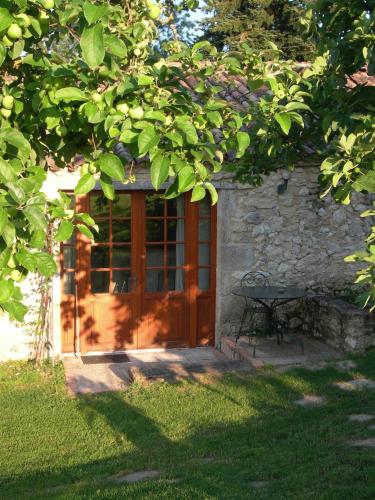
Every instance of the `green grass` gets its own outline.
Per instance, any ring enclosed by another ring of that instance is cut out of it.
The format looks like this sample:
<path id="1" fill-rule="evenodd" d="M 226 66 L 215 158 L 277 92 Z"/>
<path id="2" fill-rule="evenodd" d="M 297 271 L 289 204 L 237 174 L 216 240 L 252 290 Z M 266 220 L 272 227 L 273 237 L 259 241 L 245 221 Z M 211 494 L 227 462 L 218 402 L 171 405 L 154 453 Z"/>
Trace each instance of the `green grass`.
<path id="1" fill-rule="evenodd" d="M 357 358 L 359 365 L 355 371 L 348 373 L 337 372 L 333 367 L 317 372 L 298 370 L 281 374 L 269 370 L 259 375 L 229 375 L 220 379 L 185 381 L 177 384 L 157 383 L 144 387 L 134 386 L 127 393 L 109 393 L 72 399 L 67 395 L 61 366 L 36 369 L 32 365 L 15 363 L 0 365 L 0 499 L 37 498 L 70 499 L 74 498 L 235 499 L 257 498 L 276 499 L 372 499 L 375 491 L 375 449 L 351 448 L 346 443 L 352 439 L 375 437 L 375 431 L 369 429 L 369 423 L 348 423 L 347 415 L 355 413 L 375 413 L 375 391 L 347 392 L 331 386 L 332 382 L 362 376 L 375 378 L 375 352 Z M 155 468 L 162 472 L 161 478 L 128 485 L 111 483 L 107 478 L 121 471 L 134 471 Z M 295 406 L 292 402 L 306 393 L 326 396 L 327 406 L 310 409 Z M 266 488 L 254 490 L 251 481 L 267 481 Z"/>

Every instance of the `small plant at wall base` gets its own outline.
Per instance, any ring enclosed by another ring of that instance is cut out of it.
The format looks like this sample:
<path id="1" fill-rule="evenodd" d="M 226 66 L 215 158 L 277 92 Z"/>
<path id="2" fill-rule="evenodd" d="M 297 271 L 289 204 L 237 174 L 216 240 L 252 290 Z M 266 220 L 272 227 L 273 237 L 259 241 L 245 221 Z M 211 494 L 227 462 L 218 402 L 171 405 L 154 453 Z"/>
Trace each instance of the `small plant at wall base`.
<path id="1" fill-rule="evenodd" d="M 234 109 L 218 96 L 219 87 L 207 83 L 207 78 L 219 72 L 242 75 L 256 87 L 259 82 L 266 80 L 272 89 L 278 89 L 278 78 L 270 74 L 275 70 L 245 45 L 242 54 L 220 54 L 207 42 L 200 42 L 190 48 L 176 39 L 166 57 L 155 60 L 151 42 L 157 37 L 156 22 L 164 17 L 163 5 L 150 0 L 95 1 L 75 0 L 3 0 L 0 10 L 1 131 L 0 136 L 0 307 L 18 321 L 22 321 L 26 312 L 18 283 L 30 272 L 37 272 L 49 279 L 56 271 L 54 259 L 46 249 L 46 233 L 50 223 L 55 224 L 54 242 L 68 240 L 76 228 L 91 240 L 97 228 L 90 215 L 74 212 L 70 206 L 70 199 L 62 193 L 52 200 L 42 191 L 48 168 L 63 168 L 72 164 L 80 166 L 82 174 L 75 191 L 78 196 L 88 193 L 99 183 L 106 197 L 112 200 L 115 195 L 113 181 L 124 183 L 133 182 L 136 174 L 133 162 L 121 159 L 112 152 L 120 142 L 134 159 L 149 156 L 151 183 L 157 191 L 168 180 L 170 185 L 165 194 L 169 199 L 192 190 L 191 201 L 197 201 L 209 194 L 214 204 L 218 198 L 211 176 L 223 168 L 225 155 L 230 152 L 239 160 L 247 152 L 250 142 L 248 125 L 255 118 L 251 113 Z M 287 113 L 286 107 L 297 100 L 291 92 L 281 101 L 281 90 L 276 105 L 257 110 L 257 119 L 270 126 L 263 131 L 262 142 L 254 142 L 254 151 L 264 147 L 265 142 L 276 151 L 294 121 L 299 128 L 303 126 L 302 118 L 295 110 Z M 181 83 L 189 76 L 197 82 L 193 94 Z M 288 65 L 285 86 L 300 78 Z M 222 135 L 221 141 L 215 140 L 213 132 L 220 127 Z M 196 0 L 186 0 L 185 7 L 196 7 Z"/>

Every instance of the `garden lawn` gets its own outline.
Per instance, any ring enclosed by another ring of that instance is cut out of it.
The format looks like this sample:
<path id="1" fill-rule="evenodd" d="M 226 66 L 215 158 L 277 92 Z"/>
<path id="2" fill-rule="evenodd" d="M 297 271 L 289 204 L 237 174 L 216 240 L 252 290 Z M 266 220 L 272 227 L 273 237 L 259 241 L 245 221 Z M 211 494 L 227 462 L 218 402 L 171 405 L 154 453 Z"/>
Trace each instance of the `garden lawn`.
<path id="1" fill-rule="evenodd" d="M 375 390 L 345 391 L 333 386 L 332 382 L 361 377 L 375 378 L 375 352 L 356 358 L 359 367 L 350 372 L 341 372 L 332 367 L 314 372 L 300 369 L 281 374 L 268 370 L 256 375 L 229 375 L 219 379 L 205 379 L 174 384 L 159 382 L 144 387 L 134 386 L 125 393 L 108 393 L 70 398 L 65 389 L 62 366 L 37 369 L 30 364 L 15 363 L 0 365 L 0 499 L 37 498 L 137 498 L 174 499 L 214 498 L 237 499 L 256 498 L 279 499 L 373 499 L 375 490 L 375 449 L 347 446 L 351 440 L 375 437 L 375 430 L 370 429 L 371 423 L 349 422 L 347 416 L 352 414 L 375 413 Z M 126 473 L 140 470 L 159 470 L 161 477 L 131 484 L 118 484 L 108 478 L 120 472 Z M 293 404 L 305 394 L 325 396 L 327 405 L 308 409 Z"/>

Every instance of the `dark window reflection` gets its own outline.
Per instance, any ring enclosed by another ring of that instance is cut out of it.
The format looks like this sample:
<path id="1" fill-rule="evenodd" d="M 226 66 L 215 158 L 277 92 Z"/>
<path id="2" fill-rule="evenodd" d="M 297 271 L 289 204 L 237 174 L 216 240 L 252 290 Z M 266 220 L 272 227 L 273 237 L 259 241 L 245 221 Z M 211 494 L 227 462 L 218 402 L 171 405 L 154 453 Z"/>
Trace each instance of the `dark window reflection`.
<path id="1" fill-rule="evenodd" d="M 202 219 L 200 220 L 199 221 L 199 241 L 210 241 L 211 235 L 211 223 L 210 219 Z"/>
<path id="2" fill-rule="evenodd" d="M 185 251 L 184 244 L 179 244 L 175 245 L 170 243 L 167 247 L 167 266 L 171 267 L 180 266 L 184 266 L 185 262 L 185 255 L 184 257 Z"/>
<path id="3" fill-rule="evenodd" d="M 110 203 L 108 199 L 102 194 L 91 194 L 90 197 L 90 211 L 91 215 L 98 217 L 98 216 L 107 217 L 109 216 L 109 209 Z"/>
<path id="4" fill-rule="evenodd" d="M 109 291 L 109 286 L 110 278 L 109 271 L 92 271 L 91 274 L 91 292 L 94 293 L 108 293 Z"/>
<path id="5" fill-rule="evenodd" d="M 167 240 L 170 241 L 184 241 L 185 239 L 184 226 L 184 220 L 182 219 L 177 219 L 173 220 L 168 220 L 167 223 Z"/>
<path id="6" fill-rule="evenodd" d="M 113 220 L 112 223 L 112 241 L 115 242 L 119 242 L 123 243 L 132 241 L 131 240 L 131 221 L 129 220 Z"/>
<path id="7" fill-rule="evenodd" d="M 146 215 L 149 216 L 164 216 L 164 205 L 165 203 L 163 199 L 161 199 L 159 195 L 147 195 L 146 198 Z"/>
<path id="8" fill-rule="evenodd" d="M 72 247 L 65 246 L 63 251 L 64 255 L 64 267 L 65 269 L 70 268 L 75 268 L 76 262 L 76 251 L 75 247 L 71 246 Z"/>
<path id="9" fill-rule="evenodd" d="M 199 202 L 199 216 L 202 217 L 209 217 L 211 213 L 211 206 L 210 197 L 208 196 L 207 195 L 204 199 Z"/>
<path id="10" fill-rule="evenodd" d="M 150 292 L 160 292 L 164 290 L 164 272 L 161 268 L 160 270 L 147 270 L 146 273 L 146 290 Z"/>
<path id="11" fill-rule="evenodd" d="M 75 292 L 75 279 L 74 277 L 75 273 L 73 272 L 66 272 L 64 275 L 64 281 L 63 286 L 64 294 L 74 294 Z"/>
<path id="12" fill-rule="evenodd" d="M 167 215 L 170 216 L 176 216 L 180 217 L 184 216 L 184 199 L 183 197 L 179 197 L 171 200 L 167 200 Z"/>
<path id="13" fill-rule="evenodd" d="M 174 270 L 168 270 L 167 272 L 167 276 L 168 290 L 171 291 L 180 291 L 184 290 L 184 271 L 181 269 L 178 269 Z"/>
<path id="14" fill-rule="evenodd" d="M 131 215 L 131 194 L 118 194 L 115 199 L 112 203 L 112 216 L 115 217 L 115 216 L 122 217 L 130 217 Z"/>
<path id="15" fill-rule="evenodd" d="M 97 235 L 95 232 L 95 241 L 100 243 L 103 242 L 108 242 L 109 240 L 109 232 L 110 234 L 109 227 L 109 220 L 101 220 L 96 222 L 99 228 L 99 232 Z"/>
<path id="16" fill-rule="evenodd" d="M 98 247 L 92 246 L 91 249 L 91 268 L 108 268 L 109 266 L 109 248 L 107 247 L 101 247 L 103 246 Z"/>
<path id="17" fill-rule="evenodd" d="M 164 266 L 164 246 L 162 245 L 149 245 L 147 246 L 146 257 L 146 263 L 147 267 L 159 267 Z"/>
<path id="18" fill-rule="evenodd" d="M 131 250 L 130 246 L 125 246 L 123 247 L 113 247 L 112 250 L 112 267 L 122 267 L 122 268 L 131 266 Z"/>
<path id="19" fill-rule="evenodd" d="M 206 266 L 206 265 L 210 265 L 210 244 L 199 244 L 199 265 Z"/>
<path id="20" fill-rule="evenodd" d="M 131 271 L 129 270 L 116 270 L 118 271 L 113 271 L 113 281 L 114 285 L 113 292 L 115 294 L 119 294 L 128 293 L 132 291 L 131 288 Z"/>
<path id="21" fill-rule="evenodd" d="M 199 270 L 198 278 L 199 288 L 202 290 L 209 290 L 210 288 L 210 269 L 204 268 L 200 269 Z"/>
<path id="22" fill-rule="evenodd" d="M 164 221 L 162 220 L 148 220 L 146 223 L 146 241 L 155 242 L 164 240 Z"/>

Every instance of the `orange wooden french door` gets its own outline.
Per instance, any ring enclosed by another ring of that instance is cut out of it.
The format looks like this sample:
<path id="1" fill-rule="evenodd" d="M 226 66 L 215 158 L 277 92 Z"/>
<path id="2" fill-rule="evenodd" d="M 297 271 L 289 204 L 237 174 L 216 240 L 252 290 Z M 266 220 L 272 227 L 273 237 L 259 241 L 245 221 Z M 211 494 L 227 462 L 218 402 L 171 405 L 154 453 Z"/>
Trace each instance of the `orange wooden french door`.
<path id="1" fill-rule="evenodd" d="M 198 204 L 189 202 L 187 196 L 165 201 L 153 193 L 141 191 L 119 193 L 113 203 L 104 198 L 101 192 L 97 191 L 77 200 L 77 211 L 90 213 L 100 228 L 99 234 L 93 244 L 79 233 L 62 246 L 61 268 L 62 288 L 62 314 L 63 352 L 78 350 L 83 353 L 90 351 L 115 351 L 140 348 L 161 347 L 185 347 L 212 344 L 214 340 L 216 244 L 216 210 L 205 201 Z"/>

